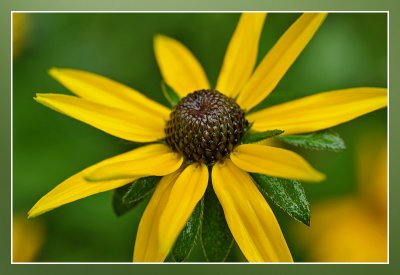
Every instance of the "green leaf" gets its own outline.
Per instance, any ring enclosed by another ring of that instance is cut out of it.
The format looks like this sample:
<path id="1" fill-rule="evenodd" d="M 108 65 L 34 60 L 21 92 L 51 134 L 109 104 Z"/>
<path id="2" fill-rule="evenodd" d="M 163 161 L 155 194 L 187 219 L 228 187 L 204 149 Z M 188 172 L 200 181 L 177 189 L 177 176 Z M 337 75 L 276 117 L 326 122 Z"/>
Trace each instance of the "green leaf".
<path id="1" fill-rule="evenodd" d="M 121 187 L 114 190 L 114 193 L 112 201 L 113 209 L 117 216 L 121 216 L 133 208 L 141 201 L 153 193 L 155 187 L 159 181 L 160 177 L 153 176 L 141 178 L 137 180 L 130 184 Z"/>
<path id="2" fill-rule="evenodd" d="M 212 184 L 209 184 L 204 197 L 204 208 L 203 221 L 201 233 L 202 248 L 206 259 L 211 262 L 224 262 L 226 259 L 232 247 L 234 241 L 232 235 L 226 222 L 223 210 L 212 188 Z"/>
<path id="3" fill-rule="evenodd" d="M 161 87 L 164 95 L 171 105 L 173 108 L 180 100 L 180 98 L 178 94 L 169 86 L 163 81 L 161 83 Z"/>
<path id="4" fill-rule="evenodd" d="M 131 205 L 135 204 L 135 205 L 143 199 L 153 193 L 154 190 L 159 181 L 160 181 L 161 177 L 155 176 L 151 176 L 147 177 L 144 177 L 137 180 L 132 184 L 131 184 L 129 189 L 124 195 L 122 199 L 124 204 L 127 205 Z"/>
<path id="5" fill-rule="evenodd" d="M 178 237 L 171 252 L 172 259 L 177 262 L 182 262 L 186 260 L 195 244 L 201 225 L 203 216 L 203 212 L 204 204 L 202 199 L 196 206 L 191 215 L 185 226 Z"/>
<path id="6" fill-rule="evenodd" d="M 303 188 L 300 182 L 293 180 L 284 179 L 273 177 L 267 176 L 262 174 L 252 173 L 251 175 L 257 184 L 260 191 L 265 198 L 269 198 L 278 206 L 282 209 L 288 214 L 295 219 L 309 226 L 310 224 L 310 207 Z"/>
<path id="7" fill-rule="evenodd" d="M 285 136 L 277 137 L 277 139 L 292 145 L 308 149 L 318 150 L 341 151 L 346 149 L 345 144 L 338 134 L 329 129 L 313 133 L 300 135 L 289 135 Z"/>
<path id="8" fill-rule="evenodd" d="M 122 198 L 123 196 L 127 191 L 130 187 L 131 183 L 127 185 L 123 186 L 116 189 L 114 191 L 112 199 L 112 204 L 114 212 L 117 216 L 120 216 L 124 214 L 130 210 L 131 208 L 126 206 L 122 201 Z"/>
<path id="9" fill-rule="evenodd" d="M 244 144 L 253 143 L 263 140 L 282 134 L 284 131 L 276 129 L 274 130 L 270 130 L 262 132 L 254 132 L 248 131 L 242 139 L 242 143 Z"/>

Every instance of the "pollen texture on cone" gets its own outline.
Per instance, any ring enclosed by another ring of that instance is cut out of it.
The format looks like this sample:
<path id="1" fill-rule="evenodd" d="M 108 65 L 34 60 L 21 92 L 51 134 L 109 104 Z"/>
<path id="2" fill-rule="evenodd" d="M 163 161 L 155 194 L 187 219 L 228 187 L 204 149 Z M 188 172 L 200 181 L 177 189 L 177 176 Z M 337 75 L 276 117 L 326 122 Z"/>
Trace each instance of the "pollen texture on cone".
<path id="1" fill-rule="evenodd" d="M 238 145 L 248 125 L 244 112 L 240 108 L 234 101 L 217 91 L 213 90 L 200 90 L 192 93 L 183 98 L 174 108 L 171 113 L 170 118 L 166 125 L 165 131 L 167 144 L 174 150 L 182 154 L 188 162 L 202 162 L 208 165 L 223 159 L 228 156 L 235 146 Z"/>

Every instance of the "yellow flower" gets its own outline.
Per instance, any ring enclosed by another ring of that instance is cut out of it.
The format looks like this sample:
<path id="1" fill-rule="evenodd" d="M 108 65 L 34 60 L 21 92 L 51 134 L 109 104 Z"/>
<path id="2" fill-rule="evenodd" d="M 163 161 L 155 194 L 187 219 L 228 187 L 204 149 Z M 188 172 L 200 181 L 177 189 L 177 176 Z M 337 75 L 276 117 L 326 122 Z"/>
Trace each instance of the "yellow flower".
<path id="1" fill-rule="evenodd" d="M 358 188 L 357 193 L 327 200 L 317 203 L 312 207 L 313 225 L 309 228 L 293 227 L 293 234 L 302 236 L 299 244 L 304 251 L 305 260 L 329 262 L 387 262 L 387 147 L 385 141 L 376 136 L 363 140 L 358 148 L 357 160 L 358 172 Z"/>
<path id="2" fill-rule="evenodd" d="M 172 111 L 132 89 L 108 79 L 88 72 L 66 69 L 51 69 L 50 74 L 76 95 L 38 94 L 36 100 L 48 107 L 86 123 L 117 137 L 136 142 L 153 143 L 103 161 L 86 169 L 64 181 L 37 202 L 29 213 L 30 218 L 70 202 L 101 192 L 114 189 L 127 184 L 139 178 L 154 175 L 162 177 L 142 216 L 136 238 L 133 261 L 164 261 L 197 203 L 202 199 L 211 177 L 210 182 L 224 211 L 226 221 L 238 245 L 248 261 L 275 261 L 292 262 L 292 257 L 278 223 L 271 209 L 257 188 L 248 172 L 260 173 L 277 177 L 309 181 L 321 181 L 325 177 L 296 153 L 284 149 L 258 144 L 241 144 L 242 135 L 251 124 L 251 131 L 284 130 L 286 134 L 304 133 L 328 128 L 386 106 L 386 88 L 354 88 L 317 94 L 254 112 L 247 113 L 269 95 L 323 22 L 327 14 L 304 14 L 288 29 L 255 69 L 259 40 L 266 14 L 253 13 L 242 15 L 227 49 L 215 90 L 211 90 L 206 76 L 199 62 L 187 48 L 174 39 L 158 34 L 154 40 L 155 55 L 164 80 L 179 96 L 181 100 Z M 221 140 L 230 140 L 218 150 Z"/>

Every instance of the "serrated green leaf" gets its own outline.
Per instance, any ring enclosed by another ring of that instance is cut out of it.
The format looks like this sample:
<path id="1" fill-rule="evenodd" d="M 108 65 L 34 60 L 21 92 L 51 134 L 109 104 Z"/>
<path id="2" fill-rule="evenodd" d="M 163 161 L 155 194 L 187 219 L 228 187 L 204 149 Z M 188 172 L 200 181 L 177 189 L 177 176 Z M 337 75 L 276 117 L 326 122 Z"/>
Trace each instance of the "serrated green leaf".
<path id="1" fill-rule="evenodd" d="M 262 174 L 252 173 L 251 175 L 258 187 L 260 191 L 265 198 L 269 198 L 278 206 L 284 211 L 292 217 L 297 220 L 309 226 L 310 224 L 310 207 L 303 188 L 300 182 L 293 180 L 284 179 L 273 177 L 267 176 Z"/>
<path id="2" fill-rule="evenodd" d="M 120 216 L 124 214 L 130 210 L 131 208 L 126 207 L 123 203 L 122 200 L 123 195 L 124 195 L 129 188 L 130 186 L 130 184 L 123 186 L 116 189 L 114 191 L 112 199 L 112 205 L 114 212 L 117 216 Z"/>
<path id="3" fill-rule="evenodd" d="M 144 177 L 137 180 L 132 184 L 131 184 L 129 189 L 127 191 L 122 198 L 124 204 L 127 205 L 137 204 L 139 202 L 144 198 L 153 193 L 154 189 L 158 183 L 160 181 L 161 177 L 155 176 L 150 176 L 148 177 Z"/>
<path id="4" fill-rule="evenodd" d="M 226 222 L 223 210 L 212 188 L 211 184 L 209 184 L 204 197 L 204 207 L 203 222 L 201 230 L 201 241 L 204 254 L 207 261 L 214 262 L 224 262 L 228 255 L 232 247 L 234 240 L 229 228 Z"/>
<path id="5" fill-rule="evenodd" d="M 137 204 L 148 196 L 152 194 L 156 185 L 159 181 L 160 177 L 153 176 L 141 178 L 137 180 L 130 184 L 121 187 L 114 190 L 114 193 L 112 201 L 113 209 L 117 216 L 121 216 L 136 206 Z"/>
<path id="6" fill-rule="evenodd" d="M 174 107 L 180 100 L 180 98 L 178 94 L 169 86 L 163 81 L 161 83 L 161 87 L 164 95 L 165 97 L 171 105 L 171 107 Z"/>
<path id="7" fill-rule="evenodd" d="M 282 134 L 284 131 L 276 129 L 274 130 L 270 130 L 262 132 L 254 132 L 248 131 L 242 139 L 242 143 L 244 144 L 253 143 L 263 140 Z"/>
<path id="8" fill-rule="evenodd" d="M 345 144 L 338 134 L 329 129 L 313 133 L 300 135 L 290 135 L 277 137 L 277 139 L 289 144 L 307 149 L 318 150 L 341 151 L 346 149 Z"/>
<path id="9" fill-rule="evenodd" d="M 171 252 L 172 259 L 177 262 L 182 262 L 186 260 L 195 244 L 201 226 L 203 215 L 203 207 L 204 209 L 203 198 L 196 206 L 188 221 L 186 222 L 185 226 L 175 242 L 174 246 Z"/>

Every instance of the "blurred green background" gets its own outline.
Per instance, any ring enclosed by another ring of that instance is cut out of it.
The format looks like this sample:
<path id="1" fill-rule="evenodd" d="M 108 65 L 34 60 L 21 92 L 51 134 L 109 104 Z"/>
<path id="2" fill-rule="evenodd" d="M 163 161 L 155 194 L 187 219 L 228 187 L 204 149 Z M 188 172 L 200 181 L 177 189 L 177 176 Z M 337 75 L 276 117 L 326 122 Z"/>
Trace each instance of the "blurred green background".
<path id="1" fill-rule="evenodd" d="M 14 26 L 14 36 L 18 33 L 19 41 L 14 41 L 13 78 L 13 213 L 25 215 L 38 199 L 63 180 L 84 168 L 106 158 L 131 149 L 137 145 L 113 137 L 89 126 L 44 107 L 33 100 L 35 93 L 70 93 L 49 76 L 46 72 L 52 67 L 62 67 L 86 70 L 103 75 L 137 89 L 151 98 L 166 105 L 167 101 L 163 98 L 160 86 L 161 78 L 153 53 L 152 40 L 155 34 L 160 33 L 176 38 L 188 46 L 203 65 L 211 83 L 215 84 L 226 48 L 240 14 L 230 13 L 189 14 L 139 13 L 32 13 L 26 15 L 22 23 Z M 336 89 L 364 86 L 387 87 L 387 15 L 382 13 L 357 14 L 345 13 L 330 14 L 323 25 L 268 99 L 261 106 L 267 106 L 313 93 Z M 121 217 L 114 216 L 111 204 L 111 192 L 106 192 L 64 206 L 34 219 L 44 225 L 44 242 L 35 260 L 39 261 L 108 262 L 131 261 L 136 229 L 145 204 Z M 357 193 L 359 189 L 357 178 L 357 157 L 360 142 L 368 140 L 372 147 L 385 141 L 387 129 L 387 110 L 383 109 L 364 116 L 353 121 L 333 128 L 346 142 L 347 150 L 341 153 L 300 151 L 310 163 L 328 176 L 327 180 L 320 184 L 304 185 L 311 205 L 324 201 Z M 259 54 L 259 61 L 279 37 L 300 14 L 268 14 L 261 40 Z M 301 244 L 302 234 L 293 231 L 293 221 L 279 210 L 274 209 L 296 261 L 309 261 Z M 228 260 L 242 260 L 239 250 L 235 248 Z M 204 261 L 198 248 L 189 260 Z M 30 238 L 28 229 L 25 237 Z"/>

